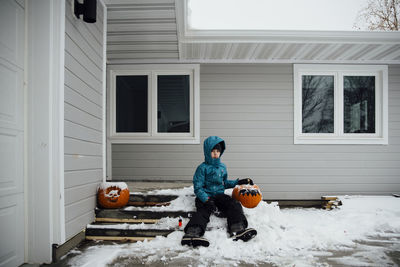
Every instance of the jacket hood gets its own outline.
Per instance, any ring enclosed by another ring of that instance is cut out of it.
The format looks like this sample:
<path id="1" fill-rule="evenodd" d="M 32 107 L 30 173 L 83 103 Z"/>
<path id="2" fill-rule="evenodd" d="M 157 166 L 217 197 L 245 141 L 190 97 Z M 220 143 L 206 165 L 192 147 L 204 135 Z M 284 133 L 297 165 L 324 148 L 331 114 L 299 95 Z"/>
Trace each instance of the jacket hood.
<path id="1" fill-rule="evenodd" d="M 209 164 L 215 165 L 220 163 L 220 159 L 221 158 L 226 146 L 225 147 L 225 143 L 223 139 L 217 136 L 211 136 L 204 140 L 204 142 L 203 149 L 206 163 Z M 213 159 L 211 156 L 211 152 L 213 147 L 220 142 L 221 147 L 221 151 L 220 158 L 219 159 Z"/>

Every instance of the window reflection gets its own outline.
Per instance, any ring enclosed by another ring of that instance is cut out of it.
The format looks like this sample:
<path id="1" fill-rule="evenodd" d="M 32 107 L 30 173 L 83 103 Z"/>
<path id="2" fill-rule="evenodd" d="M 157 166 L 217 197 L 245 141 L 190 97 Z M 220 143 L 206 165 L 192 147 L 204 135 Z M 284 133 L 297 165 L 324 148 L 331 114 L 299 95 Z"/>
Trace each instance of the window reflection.
<path id="1" fill-rule="evenodd" d="M 375 76 L 344 76 L 344 133 L 375 133 Z"/>
<path id="2" fill-rule="evenodd" d="M 302 75 L 302 133 L 334 133 L 334 76 L 312 75 Z"/>
<path id="3" fill-rule="evenodd" d="M 140 76 L 116 76 L 116 132 L 147 132 L 148 130 L 147 120 L 148 114 L 148 75 L 144 75 Z"/>
<path id="4" fill-rule="evenodd" d="M 158 132 L 163 133 L 167 132 L 184 133 L 190 132 L 190 79 L 189 75 L 158 75 L 158 82 L 157 98 L 158 104 Z"/>

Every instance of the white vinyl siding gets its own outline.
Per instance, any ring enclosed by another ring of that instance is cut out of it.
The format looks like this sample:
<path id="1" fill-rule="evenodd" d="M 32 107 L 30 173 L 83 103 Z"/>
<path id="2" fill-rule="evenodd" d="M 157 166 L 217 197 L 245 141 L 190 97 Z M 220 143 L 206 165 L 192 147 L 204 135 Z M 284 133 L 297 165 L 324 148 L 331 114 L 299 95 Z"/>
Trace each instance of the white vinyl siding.
<path id="1" fill-rule="evenodd" d="M 115 62 L 128 62 L 136 59 L 153 63 L 158 62 L 175 61 L 179 58 L 176 15 L 175 12 L 175 0 L 136 0 L 134 1 L 125 1 L 127 8 L 121 7 L 121 1 L 107 1 L 107 5 L 108 29 L 107 33 L 108 37 L 107 53 L 108 61 L 111 65 Z"/>
<path id="2" fill-rule="evenodd" d="M 94 220 L 94 211 L 96 204 L 96 187 L 102 181 L 103 169 L 102 145 L 103 139 L 103 42 L 103 12 L 101 3 L 97 2 L 97 22 L 93 24 L 84 23 L 82 19 L 78 20 L 73 16 L 71 6 L 72 0 L 67 0 L 65 26 L 66 30 L 65 41 L 65 101 L 64 106 L 65 116 L 64 120 L 65 174 L 65 212 L 66 236 L 67 240 L 84 229 L 86 225 Z"/>
<path id="3" fill-rule="evenodd" d="M 400 191 L 399 175 L 400 171 L 400 65 L 389 65 L 389 142 L 388 146 L 364 145 L 293 145 L 293 66 L 289 64 L 203 64 L 200 68 L 200 127 L 201 145 L 136 145 L 116 144 L 112 145 L 112 178 L 117 180 L 192 180 L 195 169 L 204 159 L 202 145 L 203 140 L 210 135 L 218 135 L 226 141 L 228 147 L 221 160 L 227 165 L 229 178 L 251 177 L 262 190 L 264 199 L 317 199 L 323 195 L 364 194 L 387 194 Z"/>

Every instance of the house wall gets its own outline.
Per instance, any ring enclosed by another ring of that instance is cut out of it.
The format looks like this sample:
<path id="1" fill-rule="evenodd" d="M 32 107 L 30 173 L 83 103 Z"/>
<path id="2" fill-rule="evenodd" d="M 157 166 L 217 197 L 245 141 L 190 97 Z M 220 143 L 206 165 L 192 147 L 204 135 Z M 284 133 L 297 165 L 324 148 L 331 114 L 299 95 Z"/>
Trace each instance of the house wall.
<path id="1" fill-rule="evenodd" d="M 66 0 L 65 36 L 65 117 L 64 121 L 65 169 L 65 208 L 66 240 L 85 228 L 86 224 L 94 221 L 94 211 L 96 203 L 96 189 L 103 176 L 102 138 L 103 132 L 103 27 L 103 11 L 101 3 L 97 2 L 97 22 L 93 24 L 84 23 L 82 19 L 78 20 L 72 13 L 71 0 Z"/>
<path id="2" fill-rule="evenodd" d="M 354 194 L 386 194 L 400 191 L 400 66 L 389 66 L 389 145 L 293 145 L 293 68 L 292 64 L 250 65 L 230 64 L 223 65 L 203 64 L 200 69 L 200 93 L 201 143 L 207 136 L 217 135 L 226 140 L 227 148 L 222 159 L 228 168 L 228 174 L 231 179 L 239 177 L 251 177 L 261 187 L 264 199 L 317 199 L 323 195 Z M 112 148 L 112 176 L 114 180 L 191 180 L 196 167 L 203 161 L 202 145 L 136 145 L 114 144 Z"/>

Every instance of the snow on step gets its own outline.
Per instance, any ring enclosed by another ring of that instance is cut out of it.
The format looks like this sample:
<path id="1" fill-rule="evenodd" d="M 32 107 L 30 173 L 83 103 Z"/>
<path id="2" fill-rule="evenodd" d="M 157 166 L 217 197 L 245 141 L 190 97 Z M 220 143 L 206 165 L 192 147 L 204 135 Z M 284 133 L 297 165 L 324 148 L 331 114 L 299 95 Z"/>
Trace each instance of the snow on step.
<path id="1" fill-rule="evenodd" d="M 153 238 L 157 236 L 166 236 L 176 230 L 158 229 L 148 229 L 144 230 L 138 229 L 105 229 L 87 228 L 86 231 L 86 238 L 93 240 L 113 240 L 119 240 L 126 239 L 138 241 L 136 238 L 145 239 L 149 238 Z"/>
<path id="2" fill-rule="evenodd" d="M 87 228 L 96 229 L 177 229 L 179 222 L 179 218 L 175 218 L 165 217 L 167 218 L 162 218 L 158 220 L 153 224 L 144 224 L 146 223 L 134 224 L 125 223 L 119 224 L 91 224 L 87 225 Z M 184 226 L 185 225 L 186 225 L 189 220 L 188 218 L 181 218 Z"/>
<path id="3" fill-rule="evenodd" d="M 192 212 L 197 209 L 195 209 L 195 203 L 194 199 L 195 199 L 194 195 L 182 195 L 170 201 L 168 205 L 164 205 L 156 206 L 158 205 L 141 207 L 135 206 L 128 206 L 122 209 L 125 211 L 152 211 L 156 212 L 163 211 L 181 211 Z"/>

